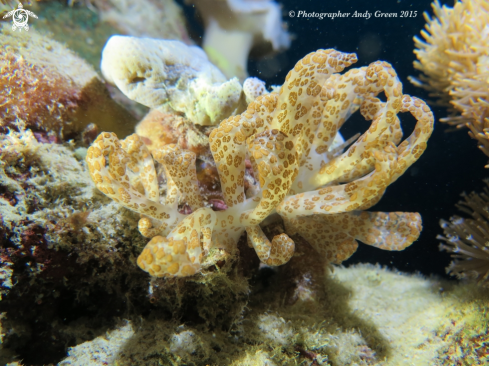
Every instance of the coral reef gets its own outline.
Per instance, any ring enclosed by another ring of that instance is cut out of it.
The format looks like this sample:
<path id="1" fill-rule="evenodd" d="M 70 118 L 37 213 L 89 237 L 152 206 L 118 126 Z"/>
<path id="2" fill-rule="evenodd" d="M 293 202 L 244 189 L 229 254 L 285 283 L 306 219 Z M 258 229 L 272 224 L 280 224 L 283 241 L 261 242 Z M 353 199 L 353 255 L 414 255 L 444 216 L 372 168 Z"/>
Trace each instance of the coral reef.
<path id="1" fill-rule="evenodd" d="M 72 52 L 57 42 L 32 30 L 28 34 L 24 32 L 14 32 L 3 25 L 0 43 L 3 50 L 0 60 L 0 115 L 2 132 L 7 132 L 6 128 L 28 128 L 43 135 L 51 135 L 55 138 L 69 139 L 77 136 L 90 124 L 95 122 L 101 130 L 115 131 L 119 134 L 126 135 L 130 132 L 135 124 L 134 118 L 122 107 L 113 101 L 103 83 L 93 68 Z"/>
<path id="2" fill-rule="evenodd" d="M 185 117 L 154 110 L 137 126 L 137 134 L 120 141 L 113 133 L 103 132 L 88 151 L 51 136 L 56 124 L 47 125 L 43 133 L 18 128 L 0 133 L 0 279 L 1 363 L 27 366 L 56 363 L 63 365 L 184 365 L 288 365 L 303 364 L 366 365 L 451 364 L 465 360 L 482 364 L 487 358 L 487 295 L 476 288 L 397 274 L 375 266 L 333 267 L 328 263 L 342 261 L 356 249 L 356 240 L 386 249 L 401 249 L 416 240 L 421 224 L 418 213 L 365 212 L 423 152 L 434 123 L 430 111 L 420 100 L 404 95 L 393 68 L 382 62 L 339 74 L 356 56 L 322 50 L 305 57 L 294 67 L 281 90 L 268 94 L 260 82 L 249 88 L 250 104 L 246 111 L 221 123 L 217 128 L 195 125 Z M 344 142 L 337 130 L 357 109 L 373 125 L 343 153 L 353 139 Z M 418 121 L 412 135 L 403 142 L 398 113 L 410 111 Z M 98 129 L 88 124 L 83 135 L 88 142 Z M 136 266 L 137 262 L 155 275 L 150 277 Z M 385 101 L 375 98 L 384 91 Z M 326 268 L 334 268 L 333 274 L 325 273 Z"/>
<path id="3" fill-rule="evenodd" d="M 247 63 L 250 50 L 263 55 L 275 51 L 286 49 L 290 46 L 291 39 L 281 19 L 281 8 L 279 4 L 270 0 L 261 1 L 245 0 L 189 0 L 186 2 L 195 4 L 205 24 L 205 31 L 203 43 L 203 47 L 212 62 L 220 68 L 227 78 L 238 77 L 242 82 L 247 76 Z"/>
<path id="4" fill-rule="evenodd" d="M 108 41 L 103 51 L 101 66 L 102 72 L 107 81 L 115 85 L 129 98 L 149 107 L 166 112 L 181 112 L 195 124 L 204 125 L 215 125 L 233 113 L 238 106 L 241 96 L 242 88 L 240 82 L 235 78 L 228 81 L 220 71 L 208 61 L 207 57 L 201 49 L 195 46 L 190 47 L 178 41 L 164 40 L 118 36 L 113 36 Z"/>
<path id="5" fill-rule="evenodd" d="M 1 57 L 3 97 L 11 92 L 13 99 L 0 98 L 0 166 L 0 364 L 16 366 L 67 365 L 421 365 L 488 364 L 488 293 L 482 286 L 402 274 L 373 265 L 335 266 L 356 251 L 358 241 L 384 249 L 401 250 L 416 240 L 422 227 L 419 213 L 367 211 L 380 200 L 385 190 L 421 156 L 433 128 L 433 115 L 421 100 L 405 95 L 395 72 L 389 64 L 381 62 L 343 72 L 357 57 L 332 50 L 319 50 L 300 60 L 281 86 L 268 93 L 263 82 L 249 78 L 243 84 L 206 76 L 199 71 L 211 68 L 199 49 L 192 60 L 170 65 L 142 48 L 133 60 L 136 92 L 149 93 L 164 89 L 171 97 L 164 99 L 135 128 L 134 118 L 118 117 L 100 77 L 68 49 L 78 47 L 95 60 L 103 35 L 112 32 L 107 22 L 136 35 L 184 37 L 179 9 L 167 0 L 149 0 L 135 4 L 117 0 L 81 0 L 83 7 L 68 7 L 57 2 L 37 4 L 45 12 L 26 35 L 3 32 L 0 38 L 5 51 Z M 487 284 L 487 272 L 481 271 L 487 227 L 487 194 L 466 196 L 465 211 L 474 217 L 446 223 L 447 249 L 458 253 L 451 272 L 468 278 L 476 268 L 479 282 Z M 277 5 L 270 11 L 268 1 L 223 1 L 219 6 L 247 6 L 242 15 L 254 21 L 274 18 L 280 26 Z M 361 134 L 343 139 L 338 131 L 355 111 L 350 125 L 367 120 Z M 401 112 L 410 112 L 416 125 L 402 143 Z M 64 31 L 67 48 L 34 30 L 49 23 L 59 42 Z M 212 91 L 230 82 L 230 103 Z M 266 10 L 261 14 L 248 14 L 251 8 Z M 195 48 L 175 47 L 182 54 Z M 179 99 L 189 105 L 173 108 Z M 403 208 L 395 199 L 387 205 Z M 267 38 L 258 31 L 254 38 Z M 75 33 L 66 32 L 73 25 Z"/>
<path id="6" fill-rule="evenodd" d="M 139 231 L 151 240 L 138 259 L 138 266 L 156 276 L 189 276 L 235 252 L 238 239 L 245 230 L 248 235 L 248 241 L 262 262 L 274 266 L 286 263 L 293 256 L 295 244 L 289 235 L 300 234 L 329 262 L 340 263 L 352 255 L 358 246 L 356 239 L 382 249 L 401 250 L 416 240 L 421 229 L 421 217 L 413 213 L 361 212 L 379 201 L 387 186 L 399 178 L 422 154 L 433 128 L 433 115 L 425 103 L 418 99 L 402 94 L 402 86 L 391 66 L 384 62 L 373 63 L 369 66 L 339 74 L 343 69 L 356 61 L 356 55 L 329 50 L 320 50 L 305 56 L 289 73 L 280 91 L 260 96 L 242 114 L 223 121 L 209 136 L 211 150 L 219 175 L 225 206 L 219 212 L 203 205 L 196 176 L 195 154 L 172 145 L 153 152 L 154 159 L 164 167 L 167 180 L 166 198 L 160 202 L 156 170 L 149 150 L 136 134 L 120 142 L 114 134 L 102 133 L 88 150 L 86 161 L 93 180 L 102 192 L 126 207 L 143 215 L 139 223 Z M 337 132 L 347 118 L 359 108 L 365 119 L 373 121 L 369 129 L 344 153 Z M 274 236 L 271 243 L 259 225 L 272 213 L 278 213 L 285 224 L 285 232 Z M 418 121 L 412 134 L 403 142 L 398 112 L 410 112 Z M 245 192 L 246 155 L 248 153 L 257 183 Z M 191 211 L 190 216 L 180 212 L 179 204 L 186 203 Z M 382 91 L 388 100 L 383 102 L 375 97 Z"/>
<path id="7" fill-rule="evenodd" d="M 413 83 L 428 90 L 440 105 L 451 106 L 451 110 L 461 114 L 440 119 L 441 121 L 459 127 L 467 126 L 470 130 L 469 135 L 477 141 L 480 149 L 489 156 L 489 86 L 489 31 L 487 27 L 489 20 L 489 4 L 483 0 L 468 0 L 456 1 L 453 8 L 445 5 L 441 6 L 438 0 L 432 4 L 434 17 L 424 14 L 427 23 L 422 34 L 424 40 L 415 37 L 416 50 L 414 51 L 418 59 L 413 66 L 423 73 L 418 79 L 410 78 Z"/>
<path id="8" fill-rule="evenodd" d="M 473 217 L 472 220 L 458 216 L 451 217 L 449 221 L 441 220 L 440 224 L 444 231 L 445 236 L 440 236 L 437 238 L 443 240 L 445 244 L 440 244 L 440 249 L 453 253 L 452 257 L 455 259 L 447 269 L 447 272 L 461 279 L 471 279 L 476 281 L 486 287 L 489 287 L 489 190 L 486 186 L 483 193 L 478 194 L 474 192 L 468 195 L 464 194 L 462 195 L 464 199 L 457 206 L 461 211 Z M 489 179 L 484 182 L 489 186 Z"/>
<path id="9" fill-rule="evenodd" d="M 283 303 L 284 273 L 273 274 L 268 285 L 259 285 L 250 295 L 249 310 L 235 324 L 231 331 L 216 328 L 209 332 L 198 326 L 163 321 L 157 318 L 136 323 L 124 322 L 108 334 L 70 349 L 69 356 L 59 365 L 81 365 L 91 361 L 93 365 L 115 364 L 122 365 L 177 365 L 181 364 L 244 365 L 383 365 L 452 365 L 463 360 L 481 366 L 487 359 L 487 300 L 487 294 L 476 288 L 450 284 L 446 282 L 393 272 L 371 265 L 359 265 L 351 268 L 335 267 L 334 274 L 327 276 L 316 290 L 316 298 L 300 299 L 293 304 Z"/>

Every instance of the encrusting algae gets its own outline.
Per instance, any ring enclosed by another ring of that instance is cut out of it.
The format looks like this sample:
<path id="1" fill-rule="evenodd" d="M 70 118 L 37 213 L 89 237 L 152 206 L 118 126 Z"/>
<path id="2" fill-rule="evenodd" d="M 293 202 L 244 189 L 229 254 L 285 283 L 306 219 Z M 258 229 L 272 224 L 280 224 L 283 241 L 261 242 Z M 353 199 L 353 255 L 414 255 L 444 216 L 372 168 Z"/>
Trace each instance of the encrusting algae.
<path id="1" fill-rule="evenodd" d="M 59 139 L 63 138 L 67 140 L 76 136 L 95 121 L 100 130 L 112 130 L 124 136 L 131 132 L 136 120 L 124 108 L 112 100 L 102 80 L 89 64 L 59 43 L 32 30 L 28 34 L 10 30 L 4 23 L 0 37 L 0 45 L 3 51 L 0 56 L 0 114 L 1 122 L 0 127 L 4 133 L 10 128 L 28 128 L 41 134 L 50 134 Z"/>

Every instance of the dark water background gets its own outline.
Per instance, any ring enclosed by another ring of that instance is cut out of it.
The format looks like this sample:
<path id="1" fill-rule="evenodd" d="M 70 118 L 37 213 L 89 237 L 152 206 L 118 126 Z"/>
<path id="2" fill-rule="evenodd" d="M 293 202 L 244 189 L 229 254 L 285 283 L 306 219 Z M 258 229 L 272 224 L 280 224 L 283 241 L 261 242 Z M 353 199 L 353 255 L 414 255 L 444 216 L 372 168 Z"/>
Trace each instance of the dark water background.
<path id="1" fill-rule="evenodd" d="M 303 1 L 283 0 L 283 19 L 287 22 L 289 31 L 295 38 L 289 50 L 274 57 L 250 61 L 248 70 L 250 74 L 266 81 L 268 85 L 282 84 L 287 73 L 299 59 L 308 53 L 321 48 L 333 48 L 346 52 L 356 52 L 359 60 L 353 67 L 365 66 L 376 60 L 387 61 L 394 66 L 404 87 L 403 92 L 426 100 L 430 99 L 425 91 L 412 85 L 406 78 L 411 75 L 416 76 L 420 73 L 412 67 L 415 59 L 413 36 L 418 36 L 426 23 L 422 13 L 426 11 L 432 14 L 431 1 L 395 1 L 389 0 L 369 2 L 355 0 L 333 1 Z M 482 179 L 489 175 L 484 168 L 488 158 L 477 149 L 476 142 L 468 137 L 466 129 L 448 133 L 449 126 L 439 123 L 438 119 L 447 116 L 447 109 L 432 107 L 436 119 L 435 130 L 429 142 L 427 151 L 400 179 L 390 186 L 381 201 L 370 210 L 391 212 L 395 211 L 420 212 L 423 219 L 423 230 L 419 240 L 402 252 L 385 251 L 361 244 L 358 250 L 344 265 L 364 262 L 377 263 L 408 272 L 420 272 L 425 275 L 436 274 L 445 276 L 445 268 L 450 262 L 450 255 L 438 250 L 439 241 L 436 236 L 443 233 L 438 222 L 459 213 L 454 205 L 459 201 L 461 192 L 481 191 L 484 186 Z M 348 18 L 323 19 L 296 17 L 300 9 L 310 13 L 329 13 L 336 12 L 349 13 L 369 11 L 372 15 L 370 19 Z M 347 137 L 364 130 L 369 126 L 357 112 L 340 131 Z M 196 42 L 204 32 L 192 7 L 184 7 Z M 376 10 L 386 13 L 397 13 L 401 16 L 401 11 L 417 11 L 416 16 L 405 18 L 375 18 L 373 14 Z M 409 114 L 400 114 L 405 137 L 412 132 L 414 120 Z M 297 14 L 292 19 L 288 14 L 292 10 Z M 441 2 L 453 7 L 453 1 Z"/>

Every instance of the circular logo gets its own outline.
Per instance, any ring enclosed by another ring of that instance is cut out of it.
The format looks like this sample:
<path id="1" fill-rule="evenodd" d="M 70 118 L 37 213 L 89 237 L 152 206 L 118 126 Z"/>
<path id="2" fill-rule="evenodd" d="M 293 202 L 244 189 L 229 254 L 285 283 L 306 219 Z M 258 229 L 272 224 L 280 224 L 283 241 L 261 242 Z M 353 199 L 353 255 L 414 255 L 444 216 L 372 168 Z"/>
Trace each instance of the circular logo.
<path id="1" fill-rule="evenodd" d="M 29 21 L 29 16 L 36 18 L 38 18 L 36 14 L 28 10 L 23 9 L 23 5 L 19 2 L 18 9 L 14 9 L 3 16 L 3 20 L 9 17 L 13 17 L 13 21 L 12 30 L 14 31 L 17 29 L 21 30 L 24 29 L 27 31 L 29 30 L 28 19 Z"/>
<path id="2" fill-rule="evenodd" d="M 21 8 L 14 10 L 13 17 L 13 22 L 15 26 L 19 28 L 23 28 L 27 26 L 28 20 L 28 15 L 27 11 Z"/>
<path id="3" fill-rule="evenodd" d="M 289 17 L 295 17 L 295 11 L 289 11 Z"/>

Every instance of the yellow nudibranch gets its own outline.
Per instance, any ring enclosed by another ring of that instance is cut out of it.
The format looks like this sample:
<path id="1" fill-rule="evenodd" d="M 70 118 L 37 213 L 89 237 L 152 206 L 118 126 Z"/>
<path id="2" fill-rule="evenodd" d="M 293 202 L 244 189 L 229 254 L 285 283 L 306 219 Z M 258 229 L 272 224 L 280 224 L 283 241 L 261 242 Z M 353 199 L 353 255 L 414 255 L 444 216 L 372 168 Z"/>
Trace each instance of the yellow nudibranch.
<path id="1" fill-rule="evenodd" d="M 280 91 L 258 96 L 241 115 L 229 117 L 210 133 L 210 148 L 218 171 L 226 210 L 215 211 L 205 205 L 199 194 L 194 153 L 171 145 L 151 154 L 140 138 L 135 134 L 120 142 L 113 133 L 102 133 L 89 149 L 86 160 L 93 180 L 103 193 L 130 209 L 143 214 L 138 227 L 143 236 L 152 238 L 136 262 L 142 269 L 155 276 L 190 276 L 211 264 L 205 259 L 213 249 L 235 254 L 238 239 L 246 230 L 249 245 L 253 247 L 262 262 L 274 266 L 285 264 L 294 255 L 295 245 L 290 236 L 298 233 L 331 263 L 340 263 L 352 255 L 358 246 L 356 239 L 385 250 L 402 250 L 417 239 L 421 230 L 421 216 L 417 213 L 389 213 L 364 211 L 379 201 L 388 186 L 399 178 L 423 153 L 433 129 L 434 119 L 430 108 L 421 100 L 402 93 L 402 85 L 391 65 L 380 61 L 339 74 L 357 60 L 357 56 L 329 49 L 316 51 L 302 58 L 289 73 Z M 370 127 L 355 141 L 344 142 L 339 131 L 344 122 L 359 109 L 364 119 L 372 121 Z M 285 225 L 285 232 L 269 240 L 260 226 L 267 217 L 279 214 Z M 398 116 L 399 112 L 410 112 L 417 122 L 412 134 L 403 142 L 401 125 Z M 167 182 L 166 199 L 160 199 L 156 172 L 153 158 L 164 166 Z M 245 174 L 247 157 L 251 163 L 257 182 L 253 190 L 245 191 Z M 178 202 L 186 202 L 193 212 L 187 215 L 178 211 Z M 386 102 L 376 97 L 384 92 Z"/>

